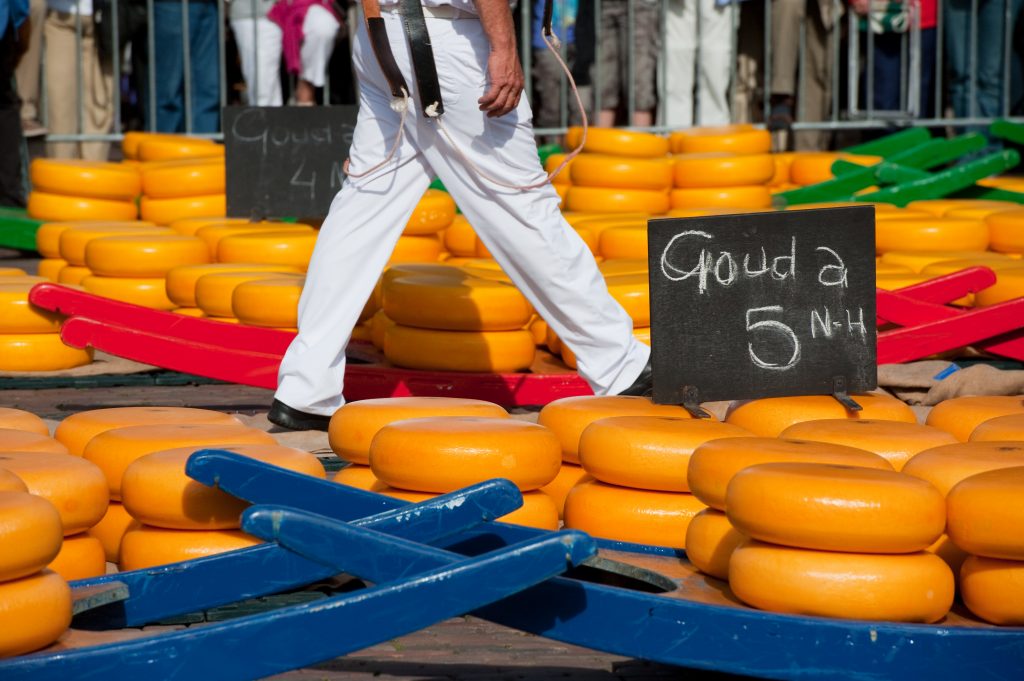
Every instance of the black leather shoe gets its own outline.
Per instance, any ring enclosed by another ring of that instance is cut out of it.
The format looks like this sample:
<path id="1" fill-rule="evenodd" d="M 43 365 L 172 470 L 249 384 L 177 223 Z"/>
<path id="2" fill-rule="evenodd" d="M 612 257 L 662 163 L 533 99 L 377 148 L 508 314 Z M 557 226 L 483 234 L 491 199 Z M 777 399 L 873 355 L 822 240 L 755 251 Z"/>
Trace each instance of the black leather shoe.
<path id="1" fill-rule="evenodd" d="M 292 430 L 312 430 L 327 431 L 331 417 L 303 412 L 290 407 L 275 398 L 267 417 L 270 422 L 280 427 Z"/>
<path id="2" fill-rule="evenodd" d="M 653 393 L 653 380 L 652 365 L 649 359 L 638 377 L 631 386 L 619 393 L 619 395 L 626 396 L 635 396 L 650 397 Z"/>

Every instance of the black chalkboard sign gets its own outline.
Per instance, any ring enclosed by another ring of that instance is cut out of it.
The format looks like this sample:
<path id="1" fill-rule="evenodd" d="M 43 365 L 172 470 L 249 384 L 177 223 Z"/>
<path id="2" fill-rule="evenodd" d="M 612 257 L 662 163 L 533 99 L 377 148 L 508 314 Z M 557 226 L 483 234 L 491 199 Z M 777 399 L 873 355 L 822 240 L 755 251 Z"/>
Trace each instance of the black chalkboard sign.
<path id="1" fill-rule="evenodd" d="M 344 178 L 342 167 L 348 153 L 356 120 L 357 106 L 333 106 L 329 107 L 225 107 L 223 120 L 226 160 L 227 216 L 248 218 L 285 217 L 311 218 L 324 217 Z"/>
<path id="2" fill-rule="evenodd" d="M 654 386 L 655 402 L 690 405 L 700 401 L 863 391 L 877 388 L 874 210 L 873 206 L 651 220 L 648 225 Z"/>

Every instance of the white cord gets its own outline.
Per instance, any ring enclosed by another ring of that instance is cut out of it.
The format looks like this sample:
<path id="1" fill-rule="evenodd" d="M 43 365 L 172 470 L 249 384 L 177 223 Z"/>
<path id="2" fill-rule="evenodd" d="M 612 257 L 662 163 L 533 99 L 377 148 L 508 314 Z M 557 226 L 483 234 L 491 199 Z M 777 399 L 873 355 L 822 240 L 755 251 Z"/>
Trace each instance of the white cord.
<path id="1" fill-rule="evenodd" d="M 388 155 L 383 161 L 369 169 L 361 173 L 352 173 L 349 168 L 351 160 L 347 157 L 343 164 L 342 170 L 349 177 L 356 178 L 360 178 L 370 174 L 380 169 L 392 160 L 397 152 L 404 137 L 404 132 L 406 120 L 410 106 L 410 98 L 408 93 L 405 88 L 402 88 L 402 99 L 393 98 L 390 105 L 393 111 L 401 113 L 400 123 L 398 133 L 395 141 Z"/>

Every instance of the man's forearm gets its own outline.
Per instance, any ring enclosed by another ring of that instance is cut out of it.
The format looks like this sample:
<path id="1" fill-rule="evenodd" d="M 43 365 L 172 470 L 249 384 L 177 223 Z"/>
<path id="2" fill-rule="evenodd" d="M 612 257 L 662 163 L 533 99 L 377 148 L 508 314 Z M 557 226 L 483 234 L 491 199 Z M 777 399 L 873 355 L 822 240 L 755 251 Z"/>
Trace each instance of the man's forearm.
<path id="1" fill-rule="evenodd" d="M 516 45 L 514 25 L 508 0 L 474 0 L 482 25 L 490 43 L 491 50 L 495 52 L 505 50 L 515 51 Z"/>

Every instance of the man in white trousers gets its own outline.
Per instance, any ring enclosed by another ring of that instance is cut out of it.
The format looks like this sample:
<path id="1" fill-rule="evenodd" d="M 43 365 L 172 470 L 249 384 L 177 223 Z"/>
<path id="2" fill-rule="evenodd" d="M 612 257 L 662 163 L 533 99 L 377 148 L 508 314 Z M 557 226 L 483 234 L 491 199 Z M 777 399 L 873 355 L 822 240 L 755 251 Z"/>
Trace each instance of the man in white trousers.
<path id="1" fill-rule="evenodd" d="M 290 429 L 326 429 L 331 415 L 345 403 L 342 394 L 346 346 L 355 323 L 417 202 L 435 176 L 443 182 L 492 255 L 557 334 L 576 354 L 579 372 L 597 394 L 643 394 L 651 390 L 650 349 L 633 338 L 631 319 L 610 295 L 587 247 L 560 215 L 557 192 L 548 184 L 532 190 L 508 189 L 483 178 L 482 173 L 511 185 L 530 186 L 546 178 L 538 158 L 529 103 L 521 97 L 524 80 L 518 56 L 511 12 L 507 0 L 421 0 L 445 113 L 440 118 L 452 141 L 441 133 L 438 120 L 423 115 L 398 0 L 380 0 L 380 11 L 396 64 L 412 90 L 402 140 L 393 157 L 375 171 L 356 177 L 384 162 L 397 138 L 402 119 L 364 25 L 358 30 L 352 58 L 361 91 L 359 115 L 350 150 L 350 172 L 323 224 L 311 261 L 298 311 L 298 333 L 281 363 L 278 389 L 268 419 Z"/>
<path id="2" fill-rule="evenodd" d="M 665 23 L 667 51 L 666 60 L 665 124 L 678 127 L 727 125 L 730 121 L 728 94 L 733 58 L 733 31 L 732 20 L 734 8 L 731 3 L 717 0 L 669 0 Z M 698 104 L 695 112 L 694 95 L 696 88 Z"/>

